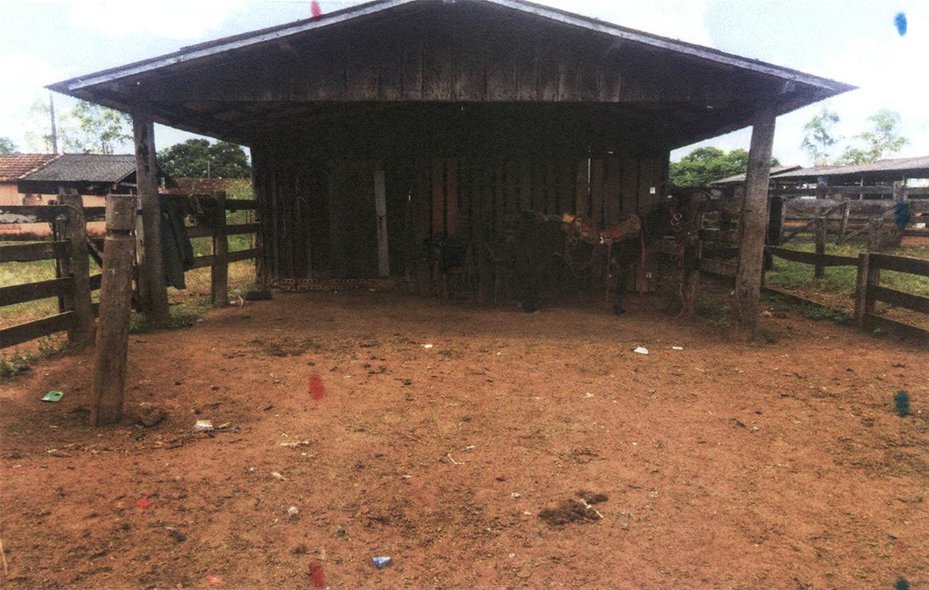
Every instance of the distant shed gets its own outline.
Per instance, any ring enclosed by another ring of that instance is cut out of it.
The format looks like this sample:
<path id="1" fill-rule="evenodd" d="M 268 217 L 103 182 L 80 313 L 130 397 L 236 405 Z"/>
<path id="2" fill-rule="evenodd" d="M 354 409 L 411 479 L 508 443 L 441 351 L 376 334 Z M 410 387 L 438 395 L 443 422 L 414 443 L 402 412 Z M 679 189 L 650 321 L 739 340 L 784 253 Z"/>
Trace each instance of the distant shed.
<path id="1" fill-rule="evenodd" d="M 17 184 L 23 177 L 47 164 L 59 156 L 55 154 L 16 153 L 12 154 L 0 154 L 0 205 L 23 205 L 23 197 L 18 190 Z"/>
<path id="2" fill-rule="evenodd" d="M 849 85 L 723 52 L 638 31 L 519 0 L 381 0 L 309 19 L 184 48 L 177 52 L 51 85 L 55 91 L 134 113 L 136 120 L 155 122 L 251 146 L 263 252 L 258 271 L 267 284 L 323 277 L 365 278 L 391 275 L 429 281 L 432 271 L 425 245 L 432 238 L 452 236 L 468 242 L 478 264 L 486 262 L 488 247 L 500 244 L 507 215 L 525 208 L 553 214 L 569 212 L 607 224 L 621 213 L 649 211 L 665 191 L 670 150 L 762 121 L 766 130 L 757 143 L 769 150 L 774 117 L 851 89 Z"/>
<path id="3" fill-rule="evenodd" d="M 86 195 L 105 196 L 109 194 L 134 194 L 136 187 L 136 163 L 134 154 L 125 155 L 121 154 L 108 155 L 104 154 L 61 154 L 40 168 L 22 176 L 17 183 L 19 192 L 24 193 L 55 195 L 63 188 L 75 189 L 77 194 Z M 159 169 L 158 176 L 160 185 L 172 185 L 173 181 Z"/>
<path id="4" fill-rule="evenodd" d="M 825 184 L 831 186 L 851 186 L 855 185 L 866 186 L 912 180 L 929 179 L 929 156 L 886 159 L 867 164 L 851 165 L 818 166 L 806 168 L 795 166 L 772 168 L 770 175 L 771 185 L 808 184 Z M 743 185 L 747 175 L 741 174 L 713 181 L 712 185 L 722 187 Z"/>

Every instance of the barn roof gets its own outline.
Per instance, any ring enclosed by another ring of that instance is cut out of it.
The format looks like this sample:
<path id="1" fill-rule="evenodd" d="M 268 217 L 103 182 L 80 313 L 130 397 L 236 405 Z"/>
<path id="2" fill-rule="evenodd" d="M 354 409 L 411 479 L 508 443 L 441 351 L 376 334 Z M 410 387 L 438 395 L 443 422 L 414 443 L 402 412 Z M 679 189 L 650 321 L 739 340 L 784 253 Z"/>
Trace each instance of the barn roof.
<path id="1" fill-rule="evenodd" d="M 63 154 L 58 159 L 42 168 L 24 176 L 22 180 L 33 181 L 74 182 L 79 181 L 108 183 L 112 184 L 121 182 L 135 172 L 135 155 Z"/>
<path id="2" fill-rule="evenodd" d="M 45 154 L 15 153 L 13 154 L 0 154 L 0 182 L 15 182 L 27 174 L 38 169 L 59 156 L 55 154 Z"/>
<path id="3" fill-rule="evenodd" d="M 882 181 L 899 180 L 903 178 L 929 178 L 929 156 L 886 159 L 867 164 L 853 165 L 820 166 L 806 168 L 795 166 L 772 168 L 770 176 L 772 182 L 816 182 L 823 177 L 839 180 L 852 180 L 856 182 L 862 178 L 866 181 Z M 745 183 L 745 173 L 714 181 L 712 185 L 733 185 Z"/>
<path id="4" fill-rule="evenodd" d="M 800 168 L 776 175 L 778 179 L 800 180 L 809 179 L 814 181 L 819 177 L 852 176 L 861 176 L 878 179 L 899 179 L 903 177 L 912 178 L 929 178 L 929 155 L 916 157 L 885 159 L 866 164 L 838 166 L 823 166 L 807 168 Z"/>
<path id="5" fill-rule="evenodd" d="M 134 154 L 63 154 L 58 156 L 45 166 L 24 175 L 17 182 L 19 192 L 53 194 L 61 187 L 72 187 L 78 189 L 81 194 L 96 194 L 103 195 L 109 193 L 114 185 L 134 186 L 135 182 L 136 159 Z M 159 177 L 166 176 L 159 166 L 158 173 Z M 166 179 L 168 183 L 173 185 L 173 181 Z"/>
<path id="6" fill-rule="evenodd" d="M 725 185 L 734 185 L 744 183 L 746 179 L 746 173 L 741 173 L 713 181 L 711 184 L 716 186 Z M 803 168 L 799 165 L 790 165 L 788 166 L 771 167 L 770 172 L 770 177 L 774 177 L 786 172 L 797 170 Z"/>
<path id="7" fill-rule="evenodd" d="M 629 126 L 638 128 L 643 120 L 665 126 L 662 142 L 674 147 L 749 125 L 754 105 L 762 96 L 775 101 L 780 114 L 855 88 L 844 83 L 701 46 L 635 30 L 521 0 L 378 0 L 324 15 L 191 46 L 172 53 L 66 80 L 48 87 L 56 91 L 128 111 L 141 107 L 151 108 L 160 123 L 249 145 L 271 123 L 281 126 L 281 120 L 352 115 L 377 103 L 561 103 L 589 107 L 610 105 L 598 115 L 607 118 L 620 114 L 636 120 Z M 407 86 L 406 53 L 389 63 L 391 53 L 404 53 L 403 44 L 416 43 L 423 36 L 415 66 L 423 70 L 416 89 Z M 499 92 L 490 87 L 491 68 L 509 70 L 493 74 L 510 78 L 512 89 Z M 473 39 L 487 40 L 483 56 L 474 57 L 472 48 L 455 44 L 470 33 Z M 524 88 L 522 54 L 530 47 L 532 88 Z M 577 50 L 574 62 L 564 62 L 557 51 L 568 45 Z M 446 76 L 451 82 L 429 87 L 428 76 Z M 545 75 L 555 78 L 556 90 L 550 94 L 542 83 Z M 397 92 L 387 76 L 401 78 Z M 480 60 L 483 72 L 467 72 Z M 448 66 L 433 61 L 433 56 L 447 58 Z M 396 46 L 385 47 L 385 38 L 397 39 Z"/>

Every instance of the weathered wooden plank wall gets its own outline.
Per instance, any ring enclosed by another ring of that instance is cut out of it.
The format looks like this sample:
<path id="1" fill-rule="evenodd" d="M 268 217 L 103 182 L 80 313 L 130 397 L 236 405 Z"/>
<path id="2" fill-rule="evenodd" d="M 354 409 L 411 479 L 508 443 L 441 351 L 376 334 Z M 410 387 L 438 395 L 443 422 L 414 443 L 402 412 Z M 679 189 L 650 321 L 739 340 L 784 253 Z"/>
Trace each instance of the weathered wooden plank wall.
<path id="1" fill-rule="evenodd" d="M 665 167 L 662 157 L 639 158 L 606 153 L 593 158 L 564 157 L 514 158 L 462 157 L 450 158 L 419 158 L 411 162 L 331 160 L 327 162 L 307 160 L 299 172 L 285 160 L 270 158 L 259 149 L 253 153 L 256 190 L 262 224 L 261 242 L 264 257 L 260 266 L 262 278 L 357 278 L 374 272 L 376 257 L 371 176 L 376 169 L 386 170 L 388 233 L 391 275 L 426 279 L 435 275 L 430 244 L 436 237 L 457 238 L 470 244 L 475 265 L 485 264 L 489 249 L 501 248 L 510 219 L 522 209 L 531 209 L 548 215 L 575 214 L 605 225 L 614 222 L 621 213 L 644 213 L 654 206 L 664 189 Z"/>

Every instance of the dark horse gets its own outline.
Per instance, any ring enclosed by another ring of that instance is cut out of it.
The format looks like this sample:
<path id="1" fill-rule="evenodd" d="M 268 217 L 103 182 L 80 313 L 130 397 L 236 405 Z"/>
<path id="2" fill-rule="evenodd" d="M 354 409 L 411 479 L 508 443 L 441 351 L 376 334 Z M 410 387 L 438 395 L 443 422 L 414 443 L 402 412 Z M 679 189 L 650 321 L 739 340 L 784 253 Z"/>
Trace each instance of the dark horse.
<path id="1" fill-rule="evenodd" d="M 613 292 L 613 309 L 616 314 L 624 313 L 624 301 L 630 277 L 636 263 L 644 266 L 646 249 L 657 242 L 674 244 L 670 256 L 675 265 L 673 282 L 679 297 L 681 312 L 690 313 L 694 311 L 696 291 L 699 279 L 700 235 L 703 214 L 712 199 L 707 191 L 693 190 L 667 199 L 641 217 L 628 214 L 620 216 L 617 222 L 603 228 L 568 214 L 559 217 L 526 210 L 513 220 L 507 233 L 508 254 L 512 273 L 519 283 L 521 304 L 525 311 L 532 312 L 539 308 L 541 280 L 559 265 L 569 268 L 605 269 L 607 293 Z"/>
<path id="2" fill-rule="evenodd" d="M 602 229 L 586 221 L 568 214 L 558 217 L 524 209 L 513 221 L 507 232 L 507 241 L 512 273 L 519 284 L 520 299 L 523 310 L 530 313 L 539 309 L 541 281 L 552 271 L 552 267 L 559 263 L 570 268 L 577 268 L 582 258 L 587 266 L 597 266 L 598 259 L 606 262 L 608 292 L 614 291 L 613 307 L 616 314 L 624 313 L 624 297 L 633 265 L 642 259 L 645 239 L 640 218 L 634 215 L 625 215 L 616 223 Z M 578 255 L 579 251 L 590 252 L 589 257 Z"/>

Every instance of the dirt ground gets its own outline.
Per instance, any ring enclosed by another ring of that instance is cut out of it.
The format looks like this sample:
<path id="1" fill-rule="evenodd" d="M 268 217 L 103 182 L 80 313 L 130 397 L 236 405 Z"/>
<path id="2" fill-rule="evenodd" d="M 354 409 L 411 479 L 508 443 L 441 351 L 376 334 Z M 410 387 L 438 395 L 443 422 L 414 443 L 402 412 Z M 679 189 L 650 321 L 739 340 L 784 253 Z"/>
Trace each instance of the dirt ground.
<path id="1" fill-rule="evenodd" d="M 733 345 L 707 320 L 662 315 L 655 300 L 632 298 L 629 315 L 617 318 L 598 308 L 568 304 L 528 316 L 512 308 L 484 308 L 410 296 L 355 292 L 351 294 L 292 294 L 212 312 L 193 328 L 131 337 L 127 409 L 135 414 L 145 402 L 150 424 L 163 409 L 168 418 L 152 427 L 131 423 L 97 430 L 85 425 L 91 385 L 91 353 L 66 355 L 41 362 L 28 373 L 0 386 L 2 497 L 0 532 L 6 559 L 3 588 L 614 588 L 890 588 L 902 577 L 915 589 L 929 588 L 929 355 L 924 348 L 872 337 L 829 322 L 815 322 L 778 307 L 761 318 L 766 342 Z M 912 416 L 901 418 L 894 413 L 893 396 L 901 388 L 910 392 Z M 39 402 L 46 390 L 66 392 L 58 404 Z M 212 420 L 214 432 L 195 432 L 196 420 Z M 373 556 L 391 556 L 393 563 L 377 570 Z"/>

